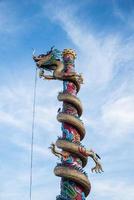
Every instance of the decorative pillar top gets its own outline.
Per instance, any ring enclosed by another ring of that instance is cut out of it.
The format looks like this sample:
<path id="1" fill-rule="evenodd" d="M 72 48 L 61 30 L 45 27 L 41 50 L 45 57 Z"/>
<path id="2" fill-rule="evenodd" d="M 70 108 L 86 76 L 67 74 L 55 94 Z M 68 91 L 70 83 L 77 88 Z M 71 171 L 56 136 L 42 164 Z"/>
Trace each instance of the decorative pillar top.
<path id="1" fill-rule="evenodd" d="M 64 49 L 62 53 L 63 57 L 63 59 L 69 58 L 72 59 L 76 59 L 76 55 L 77 55 L 75 51 L 71 49 Z"/>

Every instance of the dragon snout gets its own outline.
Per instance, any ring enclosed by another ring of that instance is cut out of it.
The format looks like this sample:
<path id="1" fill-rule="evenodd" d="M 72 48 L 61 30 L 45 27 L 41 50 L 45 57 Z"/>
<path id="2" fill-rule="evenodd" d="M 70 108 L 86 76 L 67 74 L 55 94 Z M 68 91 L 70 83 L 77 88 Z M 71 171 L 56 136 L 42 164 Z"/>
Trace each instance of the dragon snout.
<path id="1" fill-rule="evenodd" d="M 39 58 L 35 56 L 33 56 L 33 60 L 36 62 L 39 61 Z"/>

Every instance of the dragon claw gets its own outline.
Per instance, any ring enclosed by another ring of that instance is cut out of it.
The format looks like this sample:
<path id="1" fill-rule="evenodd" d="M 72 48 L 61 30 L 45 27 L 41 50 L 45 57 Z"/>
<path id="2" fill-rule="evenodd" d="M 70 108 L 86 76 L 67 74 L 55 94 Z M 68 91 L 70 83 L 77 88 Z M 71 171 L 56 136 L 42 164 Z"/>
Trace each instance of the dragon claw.
<path id="1" fill-rule="evenodd" d="M 41 79 L 44 75 L 44 70 L 42 69 L 41 68 L 39 72 L 39 76 Z"/>
<path id="2" fill-rule="evenodd" d="M 96 163 L 96 166 L 91 169 L 92 172 L 96 171 L 94 172 L 99 173 L 104 172 L 100 163 Z"/>

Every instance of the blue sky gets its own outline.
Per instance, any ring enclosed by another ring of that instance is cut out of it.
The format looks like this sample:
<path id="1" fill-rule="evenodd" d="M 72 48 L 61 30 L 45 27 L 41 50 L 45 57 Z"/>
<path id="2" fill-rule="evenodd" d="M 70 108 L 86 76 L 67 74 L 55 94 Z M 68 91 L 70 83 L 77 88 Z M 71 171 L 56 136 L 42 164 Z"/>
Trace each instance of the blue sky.
<path id="1" fill-rule="evenodd" d="M 103 166 L 105 173 L 101 174 L 92 174 L 90 169 L 93 165 L 91 160 L 86 167 L 92 186 L 91 192 L 87 199 L 90 200 L 134 200 L 134 176 L 133 172 L 134 161 L 133 157 L 134 145 L 133 135 L 134 131 L 134 22 L 134 0 L 86 0 L 82 1 L 74 0 L 37 0 L 27 0 L 22 1 L 12 0 L 0 0 L 0 70 L 1 74 L 0 83 L 0 168 L 0 200 L 12 200 L 16 199 L 25 200 L 29 199 L 29 175 L 32 111 L 35 65 L 32 59 L 32 48 L 35 48 L 37 54 L 48 51 L 53 44 L 57 49 L 71 48 L 75 49 L 77 53 L 76 68 L 78 72 L 82 72 L 85 80 L 81 90 L 78 95 L 83 104 L 84 112 L 82 118 L 85 124 L 86 130 L 86 136 L 83 141 L 88 149 L 93 148 L 102 158 Z M 58 81 L 51 81 L 49 82 L 38 79 L 37 87 L 36 116 L 34 153 L 33 186 L 32 200 L 53 200 L 60 191 L 59 185 L 60 179 L 54 176 L 53 169 L 58 161 L 48 150 L 49 145 L 57 139 L 57 136 L 61 134 L 60 125 L 56 120 L 56 114 L 58 109 L 61 104 L 57 100 L 57 94 L 62 88 L 62 83 Z"/>

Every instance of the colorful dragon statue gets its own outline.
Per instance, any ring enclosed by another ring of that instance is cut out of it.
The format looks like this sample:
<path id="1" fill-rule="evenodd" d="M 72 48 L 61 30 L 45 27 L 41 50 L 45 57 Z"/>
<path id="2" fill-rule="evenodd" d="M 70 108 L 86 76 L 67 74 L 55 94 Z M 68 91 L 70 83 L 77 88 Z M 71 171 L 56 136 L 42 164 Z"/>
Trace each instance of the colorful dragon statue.
<path id="1" fill-rule="evenodd" d="M 70 49 L 64 49 L 62 52 L 52 47 L 50 51 L 45 54 L 42 54 L 38 56 L 33 55 L 33 58 L 36 63 L 37 67 L 40 69 L 39 76 L 44 79 L 49 80 L 59 80 L 63 81 L 63 92 L 58 93 L 58 100 L 63 102 L 63 106 L 62 110 L 58 110 L 57 120 L 62 123 L 61 129 L 62 131 L 62 136 L 58 138 L 55 144 L 51 144 L 50 148 L 53 154 L 61 159 L 61 163 L 58 163 L 54 170 L 55 175 L 61 177 L 61 193 L 55 198 L 58 200 L 84 200 L 88 195 L 90 191 L 91 187 L 87 174 L 83 169 L 86 166 L 88 157 L 91 157 L 95 163 L 95 167 L 92 168 L 92 172 L 103 172 L 102 166 L 99 161 L 100 157 L 92 150 L 86 150 L 84 146 L 81 143 L 81 142 L 85 136 L 85 130 L 83 122 L 80 118 L 82 114 L 82 106 L 80 101 L 77 96 L 80 89 L 80 85 L 83 83 L 83 79 L 82 75 L 75 72 L 75 68 L 74 61 L 76 57 L 76 53 Z M 45 70 L 50 72 L 53 74 L 49 75 L 45 74 Z M 61 151 L 57 150 L 58 147 Z"/>

